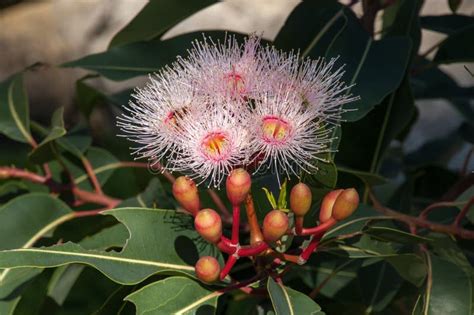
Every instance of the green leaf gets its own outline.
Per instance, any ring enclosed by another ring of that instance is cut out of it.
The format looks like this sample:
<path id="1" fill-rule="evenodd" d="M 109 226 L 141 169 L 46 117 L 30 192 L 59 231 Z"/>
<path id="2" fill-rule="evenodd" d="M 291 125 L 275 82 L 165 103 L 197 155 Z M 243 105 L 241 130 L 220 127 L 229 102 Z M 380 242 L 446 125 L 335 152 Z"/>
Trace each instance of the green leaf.
<path id="1" fill-rule="evenodd" d="M 357 18 L 352 11 L 345 9 L 344 13 L 347 18 L 347 25 L 340 35 L 332 43 L 327 55 L 331 57 L 340 56 L 338 61 L 339 65 L 345 64 L 345 72 L 344 79 L 346 83 L 350 85 L 355 84 L 350 91 L 353 95 L 360 96 L 360 100 L 353 102 L 344 106 L 344 108 L 350 110 L 343 114 L 343 118 L 349 121 L 356 121 L 363 117 L 399 86 L 404 76 L 409 59 L 412 44 L 407 38 L 401 37 L 386 38 L 382 40 L 376 41 L 363 30 Z M 380 76 L 380 69 L 383 69 L 383 76 Z M 389 64 L 386 60 L 390 60 Z"/>
<path id="2" fill-rule="evenodd" d="M 72 218 L 73 213 L 66 204 L 59 200 L 54 198 L 47 194 L 34 193 L 21 196 L 12 200 L 0 208 L 0 220 L 3 224 L 0 230 L 0 250 L 19 248 L 29 248 L 44 235 L 60 223 Z M 21 284 L 29 280 L 38 274 L 40 270 L 29 268 L 17 268 L 13 269 L 6 269 L 0 272 L 0 298 L 8 295 Z"/>
<path id="3" fill-rule="evenodd" d="M 383 311 L 395 297 L 401 287 L 402 281 L 395 269 L 391 265 L 384 261 L 364 267 L 359 270 L 358 276 L 362 294 L 367 304 L 366 314 Z"/>
<path id="4" fill-rule="evenodd" d="M 146 190 L 137 196 L 128 199 L 120 203 L 118 207 L 152 207 L 156 202 L 163 203 L 165 200 L 160 200 L 164 195 L 164 188 L 158 178 L 154 177 L 150 182 Z"/>
<path id="5" fill-rule="evenodd" d="M 456 200 L 458 202 L 462 202 L 466 205 L 471 197 L 474 196 L 474 186 L 471 186 L 471 187 L 464 191 Z M 474 205 L 471 205 L 469 210 L 467 212 L 466 216 L 472 224 L 473 222 L 474 224 Z M 458 206 L 459 210 L 461 210 L 464 206 L 465 205 L 461 206 Z"/>
<path id="6" fill-rule="evenodd" d="M 29 155 L 30 161 L 37 164 L 41 164 L 49 161 L 55 158 L 55 154 L 54 141 L 59 138 L 60 138 L 66 134 L 66 130 L 64 126 L 64 122 L 63 118 L 64 108 L 60 106 L 53 114 L 51 120 L 51 127 L 48 134 L 42 141 Z"/>
<path id="7" fill-rule="evenodd" d="M 124 299 L 133 302 L 137 309 L 137 314 L 154 314 L 158 315 L 165 314 L 215 314 L 217 306 L 217 298 L 224 293 L 217 291 L 212 291 L 203 287 L 201 284 L 191 279 L 183 277 L 170 277 L 163 280 L 152 283 L 129 295 Z"/>
<path id="8" fill-rule="evenodd" d="M 285 22 L 274 41 L 274 45 L 278 48 L 286 51 L 297 50 L 301 51 L 301 57 L 309 56 L 315 59 L 325 55 L 330 44 L 339 34 L 346 25 L 346 18 L 343 12 L 343 7 L 337 2 L 330 0 L 321 0 L 317 1 L 303 1 L 297 5 Z"/>
<path id="9" fill-rule="evenodd" d="M 59 267 L 54 273 L 48 285 L 48 290 L 47 295 L 55 301 L 59 305 L 63 304 L 76 281 L 86 266 L 75 264 L 65 266 Z"/>
<path id="10" fill-rule="evenodd" d="M 433 60 L 433 62 L 441 64 L 460 62 L 469 62 L 474 61 L 474 45 L 472 42 L 472 38 L 474 38 L 474 25 L 470 25 L 452 34 L 445 39 L 439 47 L 437 52 Z"/>
<path id="11" fill-rule="evenodd" d="M 314 186 L 322 186 L 326 188 L 334 188 L 336 185 L 338 176 L 337 171 L 337 167 L 333 161 L 328 162 L 328 163 L 320 161 L 315 161 L 314 165 L 318 170 L 314 173 L 304 177 L 309 185 Z"/>
<path id="12" fill-rule="evenodd" d="M 17 249 L 0 252 L 0 267 L 5 268 L 30 266 L 31 267 L 54 267 L 74 263 L 79 263 L 89 265 L 97 269 L 114 281 L 123 284 L 137 284 L 151 275 L 158 273 L 180 273 L 194 276 L 194 264 L 202 255 L 214 255 L 214 246 L 201 246 L 197 248 L 194 241 L 200 239 L 198 235 L 192 228 L 192 217 L 169 210 L 138 208 L 119 208 L 104 213 L 112 215 L 126 226 L 130 233 L 129 239 L 121 252 L 108 252 L 85 249 L 78 244 L 70 243 L 43 248 Z"/>
<path id="13" fill-rule="evenodd" d="M 278 208 L 276 209 L 287 209 L 287 180 L 286 177 L 280 189 L 277 205 Z"/>
<path id="14" fill-rule="evenodd" d="M 448 2 L 450 9 L 453 12 L 451 13 L 456 13 L 456 12 L 461 4 L 462 2 L 462 0 L 448 0 Z"/>
<path id="15" fill-rule="evenodd" d="M 74 264 L 69 264 L 71 265 L 62 266 L 56 269 L 53 274 L 48 286 L 48 296 L 52 298 L 57 304 L 62 305 L 68 296 L 72 288 L 75 284 L 85 267 L 84 265 Z M 129 235 L 129 234 L 126 228 L 123 224 L 117 224 L 111 227 L 106 228 L 95 234 L 87 237 L 79 243 L 84 249 L 95 249 L 106 250 L 113 247 L 123 247 Z"/>
<path id="16" fill-rule="evenodd" d="M 299 292 L 274 281 L 270 276 L 267 282 L 267 287 L 276 315 L 297 315 L 302 314 L 321 315 L 326 314 L 321 311 L 321 307 L 310 298 L 302 293 Z"/>
<path id="17" fill-rule="evenodd" d="M 26 91 L 23 82 L 23 75 L 16 75 L 0 84 L 0 133 L 3 134 L 9 138 L 20 142 L 29 143 L 33 143 L 34 141 L 30 133 L 29 105 Z"/>
<path id="18" fill-rule="evenodd" d="M 265 193 L 266 197 L 273 209 L 278 209 L 278 205 L 274 196 L 272 192 L 265 187 L 262 187 L 262 189 Z"/>
<path id="19" fill-rule="evenodd" d="M 147 3 L 143 9 L 134 17 L 132 21 L 116 34 L 110 43 L 110 47 L 116 46 L 138 41 L 149 40 L 159 37 L 172 27 L 182 20 L 208 6 L 217 2 L 210 0 L 197 1 L 193 0 L 154 0 Z"/>
<path id="20" fill-rule="evenodd" d="M 465 272 L 453 263 L 436 256 L 430 255 L 432 270 L 432 284 L 431 293 L 429 296 L 425 296 L 425 302 L 428 306 L 429 314 L 442 314 L 465 315 L 471 314 L 471 308 L 472 286 L 470 281 Z"/>
<path id="21" fill-rule="evenodd" d="M 447 34 L 452 34 L 469 25 L 474 24 L 474 17 L 465 15 L 455 14 L 450 15 L 444 15 L 428 16 L 424 16 L 420 17 L 420 20 L 422 28 L 430 30 Z"/>
<path id="22" fill-rule="evenodd" d="M 357 232 L 361 232 L 366 225 L 373 220 L 377 220 L 390 219 L 387 217 L 379 214 L 379 213 L 369 206 L 362 203 L 354 213 L 354 214 L 345 220 L 339 222 L 331 229 L 324 235 L 323 240 L 329 240 L 343 234 L 349 234 Z"/>
<path id="23" fill-rule="evenodd" d="M 354 175 L 355 176 L 362 180 L 365 184 L 371 186 L 375 186 L 387 183 L 387 179 L 377 174 L 363 171 L 355 170 L 349 168 L 341 167 L 337 167 L 338 171 Z"/>
<path id="24" fill-rule="evenodd" d="M 162 41 L 158 39 L 146 42 L 138 42 L 112 48 L 107 52 L 90 55 L 75 61 L 69 62 L 63 65 L 66 67 L 79 67 L 94 71 L 112 80 L 124 80 L 158 71 L 164 66 L 176 60 L 177 55 L 187 56 L 187 50 L 192 47 L 192 41 L 203 36 L 203 32 L 196 32 L 179 36 Z M 219 31 L 213 31 L 211 32 L 206 32 L 205 35 L 211 36 L 214 41 L 222 41 L 231 33 Z M 236 34 L 239 39 L 243 36 Z"/>
<path id="25" fill-rule="evenodd" d="M 409 233 L 396 229 L 384 227 L 371 226 L 364 230 L 364 233 L 369 235 L 377 239 L 388 242 L 393 242 L 405 244 L 430 243 L 432 239 L 416 235 Z"/>

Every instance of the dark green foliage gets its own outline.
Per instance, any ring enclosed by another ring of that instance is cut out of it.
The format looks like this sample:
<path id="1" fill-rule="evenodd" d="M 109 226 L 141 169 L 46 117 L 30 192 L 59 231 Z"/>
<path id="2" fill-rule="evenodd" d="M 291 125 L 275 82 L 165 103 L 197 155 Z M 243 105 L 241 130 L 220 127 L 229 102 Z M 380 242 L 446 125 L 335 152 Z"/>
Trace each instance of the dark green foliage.
<path id="1" fill-rule="evenodd" d="M 272 44 L 285 51 L 298 50 L 302 58 L 338 57 L 337 63 L 345 65 L 344 81 L 354 86 L 348 92 L 361 98 L 349 105 L 341 127 L 335 129 L 334 154 L 327 154 L 328 163 L 318 162 L 319 172 L 302 178 L 313 191 L 313 206 L 305 220 L 305 226 L 315 226 L 322 197 L 331 189 L 357 187 L 363 202 L 352 216 L 338 223 L 323 237 L 318 252 L 303 266 L 292 264 L 248 283 L 256 295 L 230 289 L 229 279 L 209 286 L 197 281 L 192 267 L 200 256 L 209 255 L 223 259 L 216 247 L 205 242 L 194 230 L 191 217 L 175 211 L 177 205 L 165 176 L 150 173 L 147 165 L 130 161 L 127 140 L 116 137 L 115 116 L 129 99 L 132 87 L 111 96 L 93 87 L 87 80 L 98 75 L 118 82 L 157 71 L 186 53 L 194 39 L 202 38 L 201 30 L 161 41 L 163 34 L 185 18 L 215 3 L 210 0 L 151 0 L 136 17 L 113 38 L 107 51 L 65 63 L 63 67 L 78 67 L 92 72 L 76 82 L 76 104 L 82 118 L 76 126 L 65 127 L 62 107 L 53 113 L 50 126 L 43 126 L 30 117 L 28 99 L 21 72 L 0 83 L 0 269 L 0 314 L 229 314 L 441 314 L 468 315 L 474 312 L 473 243 L 458 234 L 439 233 L 431 226 L 414 225 L 381 212 L 380 205 L 370 200 L 370 191 L 384 205 L 418 220 L 423 209 L 437 201 L 445 201 L 425 217 L 432 223 L 450 226 L 474 195 L 472 169 L 448 169 L 450 158 L 458 155 L 462 146 L 470 143 L 471 153 L 474 133 L 473 86 L 459 86 L 454 79 L 440 68 L 441 64 L 469 62 L 474 61 L 474 17 L 458 13 L 461 1 L 448 1 L 453 15 L 419 17 L 423 0 L 363 1 L 383 11 L 383 28 L 377 41 L 366 26 L 370 12 L 358 18 L 350 8 L 334 0 L 302 1 L 291 13 Z M 450 133 L 428 142 L 408 154 L 402 151 L 406 138 L 418 118 L 415 102 L 445 99 L 462 115 L 462 124 Z M 259 223 L 271 208 L 262 186 L 278 197 L 279 187 L 272 176 L 260 175 L 253 180 L 252 191 Z M 422 28 L 446 34 L 433 59 L 429 60 L 419 52 Z M 239 260 L 231 275 L 237 280 L 251 279 L 255 272 L 251 260 Z M 111 199 L 79 203 L 72 188 L 98 195 L 100 189 Z M 8 179 L 1 171 L 11 167 L 26 170 L 40 178 Z M 301 237 L 287 237 L 284 248 L 291 252 L 308 243 Z M 457 227 L 472 230 L 474 222 L 474 210 L 472 206 Z M 99 112 L 103 130 L 93 133 L 89 124 L 91 115 Z M 201 194 L 203 206 L 214 207 L 213 201 L 202 188 Z M 215 40 L 224 38 L 226 31 L 205 32 Z M 89 178 L 91 171 L 95 174 L 100 188 Z M 40 181 L 49 171 L 51 176 L 46 183 Z M 292 179 L 287 186 L 292 187 L 297 181 Z M 224 198 L 225 190 L 216 193 Z M 98 216 L 103 208 L 110 210 Z"/>

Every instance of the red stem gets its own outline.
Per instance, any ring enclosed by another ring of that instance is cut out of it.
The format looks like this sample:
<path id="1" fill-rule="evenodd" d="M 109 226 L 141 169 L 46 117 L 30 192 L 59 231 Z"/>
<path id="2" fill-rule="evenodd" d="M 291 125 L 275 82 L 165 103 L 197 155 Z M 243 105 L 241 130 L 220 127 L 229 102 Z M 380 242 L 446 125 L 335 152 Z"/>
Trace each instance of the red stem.
<path id="1" fill-rule="evenodd" d="M 295 221 L 295 229 L 296 235 L 301 235 L 302 231 L 303 233 L 303 229 L 304 217 L 302 216 L 296 216 Z"/>
<path id="2" fill-rule="evenodd" d="M 462 220 L 466 215 L 471 207 L 474 203 L 474 197 L 472 197 L 464 206 L 460 212 L 456 217 L 454 221 L 453 225 L 457 227 L 460 226 Z"/>
<path id="3" fill-rule="evenodd" d="M 233 255 L 230 255 L 224 267 L 221 272 L 220 277 L 221 281 L 222 280 L 227 276 L 237 260 L 237 257 Z"/>
<path id="4" fill-rule="evenodd" d="M 233 208 L 233 215 L 232 230 L 231 243 L 235 245 L 239 243 L 239 232 L 240 212 L 240 206 L 238 205 L 234 205 Z"/>
<path id="5" fill-rule="evenodd" d="M 304 227 L 301 232 L 296 234 L 300 236 L 316 235 L 323 234 L 331 227 L 337 223 L 336 219 L 330 218 L 329 220 L 315 227 L 306 229 Z"/>
<path id="6" fill-rule="evenodd" d="M 233 245 L 229 239 L 223 236 L 222 236 L 220 241 L 217 244 L 217 248 L 218 246 L 219 250 L 230 255 L 235 253 L 237 248 L 237 246 Z"/>
<path id="7" fill-rule="evenodd" d="M 242 247 L 237 251 L 237 255 L 240 257 L 245 257 L 258 255 L 269 248 L 268 244 L 264 242 L 261 242 L 256 244 Z"/>
<path id="8" fill-rule="evenodd" d="M 91 164 L 87 158 L 83 157 L 82 156 L 81 160 L 91 182 L 96 192 L 96 193 L 101 195 L 103 194 L 100 183 L 99 182 L 97 178 L 93 168 Z"/>
<path id="9" fill-rule="evenodd" d="M 306 263 L 306 262 L 314 251 L 316 250 L 320 242 L 321 237 L 314 236 L 312 240 L 311 240 L 309 244 L 303 251 L 300 255 L 298 259 L 298 264 L 302 265 L 302 264 Z"/>

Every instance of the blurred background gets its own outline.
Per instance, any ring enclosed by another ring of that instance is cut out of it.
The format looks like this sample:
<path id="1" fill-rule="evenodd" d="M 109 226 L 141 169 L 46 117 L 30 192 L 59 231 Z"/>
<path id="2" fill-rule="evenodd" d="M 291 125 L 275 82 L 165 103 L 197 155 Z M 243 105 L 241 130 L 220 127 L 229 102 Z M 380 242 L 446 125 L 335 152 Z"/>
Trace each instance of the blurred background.
<path id="1" fill-rule="evenodd" d="M 77 115 L 74 109 L 76 80 L 87 72 L 79 69 L 49 67 L 90 54 L 104 51 L 115 33 L 125 26 L 141 9 L 149 1 L 145 0 L 0 0 L 0 82 L 12 74 L 39 62 L 43 63 L 27 73 L 26 82 L 31 104 L 32 116 L 38 121 L 48 123 L 53 110 L 60 106 L 66 106 L 66 121 L 73 121 Z M 188 18 L 166 33 L 163 37 L 168 38 L 195 30 L 224 29 L 247 33 L 255 32 L 270 40 L 274 38 L 290 12 L 300 2 L 293 0 L 228 0 L 216 4 Z M 419 118 L 402 147 L 406 153 L 413 152 L 431 140 L 446 136 L 458 128 L 463 121 L 459 112 L 444 99 L 418 101 Z M 454 64 L 440 66 L 462 86 L 474 86 L 474 79 L 464 67 L 474 70 L 474 64 Z M 143 78 L 112 84 L 103 78 L 97 78 L 93 84 L 101 90 L 111 93 L 118 92 L 124 88 L 139 85 L 143 82 Z M 421 15 L 451 14 L 447 1 L 434 0 L 426 0 Z M 446 153 L 450 168 L 454 170 L 459 168 L 472 146 L 465 143 L 453 154 Z M 444 38 L 444 34 L 423 30 L 421 52 L 425 51 Z M 474 1 L 463 1 L 457 13 L 468 15 L 474 14 Z M 360 3 L 354 6 L 356 12 L 361 12 Z M 436 51 L 432 51 L 427 57 L 432 57 Z M 474 161 L 468 168 L 474 170 Z"/>

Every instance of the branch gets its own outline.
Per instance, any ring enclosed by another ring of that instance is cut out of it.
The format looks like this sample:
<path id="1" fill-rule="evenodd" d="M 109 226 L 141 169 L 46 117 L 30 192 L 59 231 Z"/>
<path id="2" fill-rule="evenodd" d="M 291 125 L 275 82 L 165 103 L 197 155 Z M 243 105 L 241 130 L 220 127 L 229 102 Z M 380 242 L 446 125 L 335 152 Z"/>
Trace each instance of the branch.
<path id="1" fill-rule="evenodd" d="M 467 239 L 474 239 L 474 231 L 468 230 L 452 225 L 445 225 L 432 222 L 425 219 L 404 214 L 384 206 L 378 201 L 372 192 L 369 192 L 370 199 L 372 200 L 375 209 L 384 214 L 393 218 L 393 219 L 407 223 L 409 226 L 413 225 L 429 229 L 436 232 L 455 235 L 462 238 Z"/>
<path id="2" fill-rule="evenodd" d="M 113 208 L 118 205 L 121 201 L 120 199 L 116 199 L 109 196 L 103 194 L 101 195 L 96 193 L 83 190 L 75 186 L 70 186 L 72 185 L 58 183 L 51 179 L 28 171 L 9 167 L 0 167 L 0 179 L 14 178 L 18 178 L 27 180 L 36 183 L 45 185 L 49 187 L 51 191 L 55 192 L 59 192 L 67 190 L 71 191 L 74 195 L 74 196 L 82 201 L 87 202 L 94 203 L 106 206 L 108 208 Z"/>
<path id="3" fill-rule="evenodd" d="M 93 168 L 91 164 L 87 158 L 85 157 L 81 157 L 81 160 L 88 176 L 97 194 L 98 194 L 102 195 L 103 193 L 101 186 L 97 178 Z"/>

